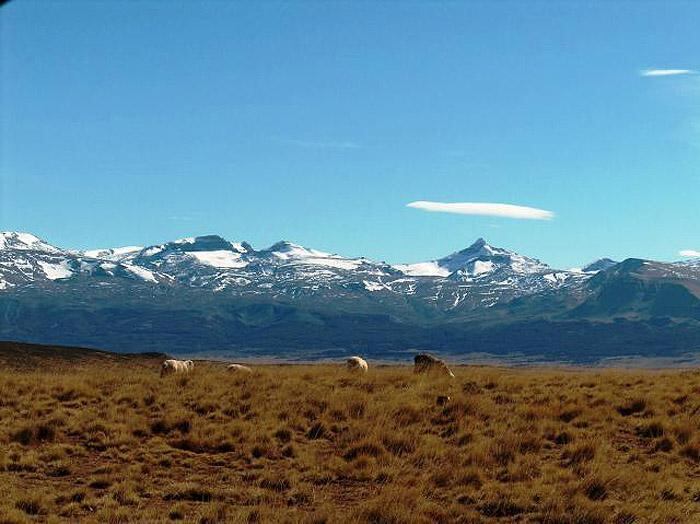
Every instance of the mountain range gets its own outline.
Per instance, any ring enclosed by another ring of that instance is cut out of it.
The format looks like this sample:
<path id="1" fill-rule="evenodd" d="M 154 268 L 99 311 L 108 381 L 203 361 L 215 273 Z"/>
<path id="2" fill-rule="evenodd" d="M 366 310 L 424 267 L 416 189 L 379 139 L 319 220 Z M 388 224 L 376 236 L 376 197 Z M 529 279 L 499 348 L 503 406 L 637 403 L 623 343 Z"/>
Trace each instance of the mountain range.
<path id="1" fill-rule="evenodd" d="M 617 357 L 682 357 L 700 351 L 700 260 L 662 262 L 630 258 L 619 262 L 602 258 L 580 269 L 558 270 L 540 261 L 490 244 L 482 239 L 443 258 L 421 263 L 394 265 L 362 258 L 348 258 L 282 241 L 259 251 L 247 242 L 232 242 L 215 235 L 192 237 L 156 245 L 77 251 L 56 247 L 27 232 L 0 232 L 0 339 L 22 342 L 71 345 L 127 352 L 146 351 L 223 356 L 299 359 L 334 358 L 352 353 L 388 360 L 404 359 L 416 350 L 428 350 L 464 360 L 484 355 L 521 361 L 559 361 L 589 363 Z"/>

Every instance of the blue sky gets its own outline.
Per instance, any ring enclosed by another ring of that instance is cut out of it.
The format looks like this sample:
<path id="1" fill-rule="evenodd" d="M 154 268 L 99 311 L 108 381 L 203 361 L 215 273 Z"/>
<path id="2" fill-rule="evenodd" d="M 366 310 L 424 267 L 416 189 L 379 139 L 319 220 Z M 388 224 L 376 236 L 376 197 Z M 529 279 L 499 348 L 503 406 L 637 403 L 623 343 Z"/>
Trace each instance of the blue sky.
<path id="1" fill-rule="evenodd" d="M 576 266 L 600 256 L 678 259 L 680 250 L 700 250 L 700 74 L 700 4 L 692 2 L 346 2 L 37 2 L 16 0 L 0 8 L 1 84 L 0 230 L 28 230 L 57 245 L 79 248 L 156 243 L 185 236 L 215 233 L 262 248 L 282 238 L 331 252 L 397 262 L 413 262 L 449 254 L 480 237 L 560 267 Z M 552 211 L 554 218 L 539 220 L 432 212 L 405 206 L 415 201 L 454 203 L 504 203 Z M 690 70 L 684 74 L 643 76 L 647 70 Z"/>

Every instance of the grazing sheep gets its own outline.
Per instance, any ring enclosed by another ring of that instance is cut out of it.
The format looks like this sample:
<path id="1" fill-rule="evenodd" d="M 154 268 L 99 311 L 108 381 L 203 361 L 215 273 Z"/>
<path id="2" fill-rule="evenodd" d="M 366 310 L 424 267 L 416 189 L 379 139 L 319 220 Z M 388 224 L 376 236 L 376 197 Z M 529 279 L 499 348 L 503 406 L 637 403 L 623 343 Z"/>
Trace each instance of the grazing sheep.
<path id="1" fill-rule="evenodd" d="M 444 361 L 427 353 L 416 354 L 414 358 L 414 373 L 437 373 L 454 378 L 454 375 Z"/>
<path id="2" fill-rule="evenodd" d="M 239 374 L 252 374 L 253 372 L 251 368 L 247 366 L 239 364 L 234 364 L 227 365 L 227 371 L 232 372 Z"/>
<path id="3" fill-rule="evenodd" d="M 163 362 L 161 366 L 161 377 L 171 374 L 176 373 L 188 373 L 194 369 L 194 364 L 192 360 L 182 361 L 183 360 L 168 359 Z"/>
<path id="4" fill-rule="evenodd" d="M 365 373 L 368 371 L 368 363 L 362 358 L 358 356 L 353 356 L 348 358 L 346 362 L 346 368 L 351 371 L 357 371 Z"/>

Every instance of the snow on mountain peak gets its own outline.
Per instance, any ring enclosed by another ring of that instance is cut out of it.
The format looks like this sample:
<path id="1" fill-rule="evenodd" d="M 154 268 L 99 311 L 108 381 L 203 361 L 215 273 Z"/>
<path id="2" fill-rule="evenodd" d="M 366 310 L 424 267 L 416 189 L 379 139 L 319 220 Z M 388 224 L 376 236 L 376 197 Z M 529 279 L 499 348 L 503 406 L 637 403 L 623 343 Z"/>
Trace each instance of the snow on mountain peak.
<path id="1" fill-rule="evenodd" d="M 290 259 L 297 259 L 317 257 L 329 257 L 334 255 L 317 250 L 304 247 L 303 246 L 286 241 L 281 241 L 276 243 L 265 251 L 283 260 Z"/>
<path id="2" fill-rule="evenodd" d="M 134 262 L 138 264 L 144 264 L 149 267 L 156 267 L 160 270 L 166 267 L 175 265 L 188 264 L 194 261 L 201 265 L 224 269 L 231 269 L 242 268 L 248 265 L 248 261 L 244 260 L 243 256 L 253 251 L 252 247 L 245 242 L 231 242 L 218 235 L 205 235 L 193 237 L 187 237 L 163 244 L 150 246 L 137 253 Z"/>
<path id="3" fill-rule="evenodd" d="M 507 268 L 518 274 L 527 274 L 543 272 L 549 269 L 547 265 L 536 259 L 530 258 L 508 250 L 489 245 L 484 239 L 481 238 L 465 249 L 438 260 L 438 264 L 453 273 L 458 271 L 463 274 L 475 276 L 493 271 L 500 268 Z"/>
<path id="4" fill-rule="evenodd" d="M 193 257 L 202 264 L 218 268 L 242 268 L 248 265 L 247 261 L 241 259 L 241 254 L 231 250 L 214 250 L 210 251 L 192 251 L 187 254 Z"/>
<path id="5" fill-rule="evenodd" d="M 510 251 L 492 246 L 486 242 L 483 238 L 479 238 L 472 244 L 466 248 L 439 259 L 428 262 L 398 265 L 393 267 L 410 276 L 446 277 L 454 273 L 468 277 L 476 277 L 490 273 L 500 268 L 506 267 L 518 274 L 528 274 L 546 271 L 550 268 L 538 260 L 523 256 Z"/>
<path id="6" fill-rule="evenodd" d="M 449 276 L 450 272 L 448 269 L 441 267 L 435 260 L 430 262 L 425 262 L 409 264 L 397 264 L 392 266 L 408 276 L 445 277 Z"/>
<path id="7" fill-rule="evenodd" d="M 269 248 L 259 252 L 260 254 L 274 257 L 278 262 L 285 264 L 302 265 L 323 266 L 346 270 L 352 270 L 356 269 L 365 262 L 365 259 L 352 259 L 306 247 L 286 241 L 281 241 L 276 243 Z"/>
<path id="8" fill-rule="evenodd" d="M 43 251 L 53 253 L 60 252 L 59 249 L 45 242 L 33 234 L 25 232 L 14 232 L 8 231 L 6 232 L 0 232 L 0 249 L 7 249 L 28 250 Z"/>
<path id="9" fill-rule="evenodd" d="M 165 245 L 185 252 L 208 251 L 233 251 L 244 252 L 248 250 L 245 243 L 233 243 L 226 240 L 222 237 L 217 235 L 205 235 L 203 236 L 189 237 L 177 240 Z"/>
<path id="10" fill-rule="evenodd" d="M 7 248 L 4 253 L 19 269 L 4 279 L 6 288 L 35 278 L 39 281 L 84 277 L 88 275 L 135 278 L 152 283 L 182 282 L 192 286 L 211 286 L 217 291 L 230 287 L 265 286 L 304 282 L 302 289 L 325 289 L 343 282 L 349 288 L 361 283 L 367 291 L 407 292 L 415 294 L 417 285 L 432 285 L 429 281 L 419 282 L 411 277 L 430 277 L 449 280 L 460 285 L 468 284 L 487 285 L 491 282 L 524 289 L 541 277 L 554 280 L 552 286 L 572 277 L 572 272 L 556 272 L 541 262 L 489 244 L 481 237 L 467 247 L 442 258 L 422 263 L 389 266 L 363 258 L 351 258 L 306 247 L 287 241 L 278 242 L 265 249 L 257 250 L 245 242 L 231 242 L 218 235 L 193 236 L 144 248 L 137 246 L 79 251 L 59 250 L 26 233 L 3 233 L 0 237 L 0 249 Z"/>
<path id="11" fill-rule="evenodd" d="M 125 247 L 96 249 L 79 252 L 86 257 L 110 260 L 119 260 L 133 254 L 135 254 L 144 249 L 142 246 L 123 246 Z"/>
<path id="12" fill-rule="evenodd" d="M 247 263 L 241 261 L 241 256 L 253 250 L 251 246 L 245 242 L 231 242 L 218 235 L 203 235 L 183 238 L 165 243 L 146 247 L 132 254 L 135 263 L 154 264 L 159 267 L 166 260 L 171 262 L 194 260 L 204 265 L 222 268 L 233 268 L 244 267 Z"/>

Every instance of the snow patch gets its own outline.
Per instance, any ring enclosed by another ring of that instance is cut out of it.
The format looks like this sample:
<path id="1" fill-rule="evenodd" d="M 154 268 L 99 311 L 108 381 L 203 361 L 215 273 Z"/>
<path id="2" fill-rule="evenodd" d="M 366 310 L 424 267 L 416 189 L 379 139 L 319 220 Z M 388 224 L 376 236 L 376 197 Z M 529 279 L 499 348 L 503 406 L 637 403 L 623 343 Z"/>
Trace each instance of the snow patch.
<path id="1" fill-rule="evenodd" d="M 163 246 L 154 246 L 146 249 L 142 252 L 142 255 L 148 257 L 153 256 L 163 251 Z"/>
<path id="2" fill-rule="evenodd" d="M 88 257 L 95 258 L 99 258 L 111 260 L 117 260 L 131 254 L 141 251 L 144 248 L 141 246 L 123 246 L 125 247 L 114 248 L 98 249 L 83 251 L 82 254 Z"/>
<path id="3" fill-rule="evenodd" d="M 59 249 L 51 245 L 46 243 L 34 235 L 23 232 L 11 232 L 0 232 L 0 249 L 32 250 L 49 252 L 50 253 L 60 253 Z"/>
<path id="4" fill-rule="evenodd" d="M 37 261 L 37 262 L 48 279 L 53 280 L 61 279 L 70 277 L 73 273 L 67 266 L 66 262 L 62 262 L 57 264 L 53 264 L 41 261 Z"/>
<path id="5" fill-rule="evenodd" d="M 407 264 L 393 265 L 394 268 L 409 276 L 424 276 L 445 277 L 449 276 L 450 272 L 449 270 L 441 266 L 435 262 L 422 262 L 424 263 Z"/>
<path id="6" fill-rule="evenodd" d="M 141 267 L 128 264 L 124 264 L 125 269 L 140 278 L 146 281 L 157 283 L 158 281 L 152 272 L 148 270 Z"/>
<path id="7" fill-rule="evenodd" d="M 472 275 L 479 275 L 491 272 L 494 268 L 493 262 L 489 261 L 483 261 L 477 260 L 474 264 Z"/>
<path id="8" fill-rule="evenodd" d="M 273 252 L 274 256 L 282 260 L 297 259 L 302 259 L 316 257 L 324 258 L 333 256 L 330 254 L 317 250 L 306 248 L 305 247 L 287 242 L 285 242 L 277 247 L 273 246 Z"/>
<path id="9" fill-rule="evenodd" d="M 390 290 L 392 289 L 388 287 L 388 286 L 380 282 L 378 282 L 363 280 L 363 284 L 366 290 L 372 292 L 380 291 L 385 289 Z"/>
<path id="10" fill-rule="evenodd" d="M 186 237 L 184 238 L 178 239 L 173 242 L 175 244 L 192 244 L 196 242 L 195 237 Z"/>
<path id="11" fill-rule="evenodd" d="M 230 251 L 219 250 L 215 251 L 198 251 L 190 252 L 187 254 L 195 258 L 202 264 L 219 268 L 242 268 L 248 265 L 248 262 L 241 260 L 241 254 Z"/>
<path id="12" fill-rule="evenodd" d="M 289 242 L 285 242 L 275 246 L 273 246 L 272 253 L 277 259 L 294 264 L 305 264 L 323 266 L 351 271 L 356 269 L 365 261 L 362 259 L 350 259 L 327 253 L 318 250 L 306 248 Z"/>
<path id="13" fill-rule="evenodd" d="M 324 266 L 347 270 L 349 271 L 357 269 L 362 263 L 360 260 L 346 259 L 339 257 L 330 256 L 326 258 L 311 258 L 303 260 L 303 262 L 308 264 Z"/>

